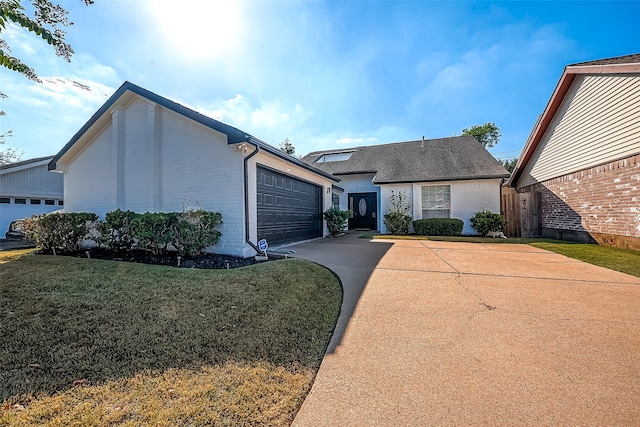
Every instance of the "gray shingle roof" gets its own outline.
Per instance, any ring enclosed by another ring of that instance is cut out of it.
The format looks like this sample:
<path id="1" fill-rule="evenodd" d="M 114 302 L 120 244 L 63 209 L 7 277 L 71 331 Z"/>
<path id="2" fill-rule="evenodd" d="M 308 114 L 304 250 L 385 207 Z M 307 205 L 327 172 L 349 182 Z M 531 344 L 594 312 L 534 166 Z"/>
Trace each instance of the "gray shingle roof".
<path id="1" fill-rule="evenodd" d="M 467 136 L 425 140 L 422 147 L 422 141 L 412 141 L 337 150 L 316 151 L 308 154 L 301 159 L 314 167 L 339 176 L 358 173 L 376 173 L 374 180 L 375 184 L 392 183 L 462 180 L 486 178 L 505 178 L 510 175 L 506 170 L 474 137 Z M 326 154 L 352 152 L 351 157 L 347 160 L 318 163 L 317 160 Z"/>
<path id="2" fill-rule="evenodd" d="M 580 66 L 603 65 L 614 65 L 629 64 L 640 63 L 640 55 L 639 53 L 616 57 L 597 60 L 590 61 L 573 64 L 569 66 Z"/>
<path id="3" fill-rule="evenodd" d="M 41 157 L 15 162 L 9 163 L 2 165 L 0 165 L 0 170 L 9 169 L 30 164 L 52 159 L 55 156 L 44 156 L 46 157 Z"/>

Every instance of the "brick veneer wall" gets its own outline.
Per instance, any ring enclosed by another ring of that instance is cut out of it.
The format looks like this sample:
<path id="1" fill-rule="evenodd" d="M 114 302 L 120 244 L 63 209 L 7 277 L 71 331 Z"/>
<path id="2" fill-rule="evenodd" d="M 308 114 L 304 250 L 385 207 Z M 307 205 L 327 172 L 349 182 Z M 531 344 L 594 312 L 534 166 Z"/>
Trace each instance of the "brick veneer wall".
<path id="1" fill-rule="evenodd" d="M 541 193 L 542 226 L 544 230 L 565 230 L 577 235 L 587 232 L 596 242 L 640 249 L 640 154 L 586 169 L 525 187 L 520 191 Z"/>

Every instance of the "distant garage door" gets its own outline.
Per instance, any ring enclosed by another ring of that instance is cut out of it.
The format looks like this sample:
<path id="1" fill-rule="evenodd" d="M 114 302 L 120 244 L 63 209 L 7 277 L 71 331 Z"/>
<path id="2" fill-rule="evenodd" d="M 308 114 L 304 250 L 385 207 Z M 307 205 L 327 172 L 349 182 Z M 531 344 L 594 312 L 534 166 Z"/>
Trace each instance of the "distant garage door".
<path id="1" fill-rule="evenodd" d="M 257 195 L 258 239 L 265 239 L 271 245 L 303 240 L 322 236 L 322 216 L 321 187 L 280 173 L 268 168 L 257 166 Z"/>

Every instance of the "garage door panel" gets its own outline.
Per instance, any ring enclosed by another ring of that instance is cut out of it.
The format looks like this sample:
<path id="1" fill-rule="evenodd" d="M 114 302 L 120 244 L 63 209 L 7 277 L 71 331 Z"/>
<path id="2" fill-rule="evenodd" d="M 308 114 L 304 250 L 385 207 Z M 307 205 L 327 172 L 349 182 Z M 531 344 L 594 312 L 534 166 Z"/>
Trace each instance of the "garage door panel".
<path id="1" fill-rule="evenodd" d="M 322 236 L 322 224 L 321 187 L 259 166 L 257 172 L 257 187 L 258 239 L 265 239 L 271 244 L 284 243 L 318 237 Z"/>

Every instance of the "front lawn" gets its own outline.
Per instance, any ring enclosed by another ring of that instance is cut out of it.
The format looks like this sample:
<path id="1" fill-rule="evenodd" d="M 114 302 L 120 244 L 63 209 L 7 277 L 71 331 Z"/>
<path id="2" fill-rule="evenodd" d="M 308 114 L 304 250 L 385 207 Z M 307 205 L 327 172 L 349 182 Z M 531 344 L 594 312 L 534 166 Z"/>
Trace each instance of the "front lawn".
<path id="1" fill-rule="evenodd" d="M 327 269 L 302 260 L 282 260 L 231 270 L 192 270 L 109 261 L 30 255 L 15 257 L 4 255 L 0 265 L 0 401 L 2 405 L 1 425 L 289 425 L 309 391 L 338 317 L 341 301 L 341 286 Z"/>
<path id="2" fill-rule="evenodd" d="M 582 244 L 567 242 L 556 241 L 554 242 L 542 242 L 530 243 L 530 245 L 536 247 L 554 252 L 589 263 L 636 276 L 640 278 L 640 252 L 632 250 L 594 244 Z"/>

